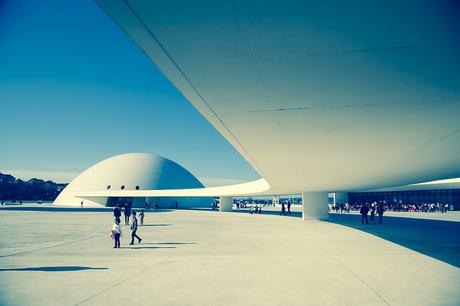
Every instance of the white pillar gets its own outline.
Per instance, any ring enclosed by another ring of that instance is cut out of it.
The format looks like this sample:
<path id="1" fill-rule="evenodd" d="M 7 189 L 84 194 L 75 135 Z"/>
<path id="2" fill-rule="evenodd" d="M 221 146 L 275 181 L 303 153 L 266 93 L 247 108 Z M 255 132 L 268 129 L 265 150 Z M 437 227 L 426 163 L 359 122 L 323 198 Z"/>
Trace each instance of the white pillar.
<path id="1" fill-rule="evenodd" d="M 334 195 L 334 206 L 337 203 L 344 204 L 348 202 L 348 193 L 344 192 L 335 192 Z"/>
<path id="2" fill-rule="evenodd" d="M 302 220 L 307 220 L 305 219 L 311 218 L 319 220 L 329 220 L 328 197 L 328 192 L 302 192 L 302 203 L 303 209 Z"/>
<path id="3" fill-rule="evenodd" d="M 229 212 L 233 210 L 233 197 L 220 197 L 220 211 L 223 212 Z"/>

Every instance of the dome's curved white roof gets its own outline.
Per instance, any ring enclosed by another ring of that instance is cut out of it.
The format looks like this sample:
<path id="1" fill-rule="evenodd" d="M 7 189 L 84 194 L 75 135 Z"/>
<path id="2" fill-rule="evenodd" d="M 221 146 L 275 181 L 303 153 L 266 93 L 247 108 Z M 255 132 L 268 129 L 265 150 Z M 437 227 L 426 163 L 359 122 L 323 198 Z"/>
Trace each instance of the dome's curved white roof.
<path id="1" fill-rule="evenodd" d="M 78 193 L 90 191 L 121 190 L 153 190 L 176 189 L 201 188 L 205 186 L 199 180 L 183 167 L 176 163 L 168 159 L 150 154 L 142 153 L 128 153 L 115 156 L 104 160 L 94 165 L 86 170 L 77 177 L 63 190 L 54 203 L 61 205 L 73 205 L 80 203 L 81 199 L 74 196 Z"/>

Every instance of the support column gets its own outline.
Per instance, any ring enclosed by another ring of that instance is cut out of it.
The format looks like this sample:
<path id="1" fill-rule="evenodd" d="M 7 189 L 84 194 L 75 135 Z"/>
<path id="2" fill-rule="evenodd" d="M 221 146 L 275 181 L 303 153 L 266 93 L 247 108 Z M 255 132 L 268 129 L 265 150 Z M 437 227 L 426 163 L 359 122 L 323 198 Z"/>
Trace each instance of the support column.
<path id="1" fill-rule="evenodd" d="M 334 195 L 334 206 L 337 203 L 344 204 L 348 202 L 348 193 L 346 192 L 335 192 Z"/>
<path id="2" fill-rule="evenodd" d="M 311 218 L 319 220 L 329 220 L 328 196 L 328 192 L 302 192 L 302 203 L 303 209 L 302 220 L 305 220 Z"/>
<path id="3" fill-rule="evenodd" d="M 229 212 L 233 210 L 233 197 L 220 197 L 220 211 L 223 212 Z"/>

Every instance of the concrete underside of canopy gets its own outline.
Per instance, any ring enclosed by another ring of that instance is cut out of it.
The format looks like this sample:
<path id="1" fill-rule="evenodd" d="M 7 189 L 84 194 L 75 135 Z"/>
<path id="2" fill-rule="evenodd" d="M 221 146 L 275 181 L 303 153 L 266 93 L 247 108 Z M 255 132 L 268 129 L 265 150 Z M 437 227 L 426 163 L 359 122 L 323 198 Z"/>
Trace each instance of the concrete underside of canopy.
<path id="1" fill-rule="evenodd" d="M 102 9 L 132 38 L 194 106 L 245 158 L 268 183 L 272 194 L 297 193 L 307 191 L 347 191 L 396 186 L 460 176 L 460 124 L 458 118 L 460 111 L 460 40 L 459 11 L 455 4 L 428 2 L 397 2 L 375 1 L 356 4 L 340 1 L 321 3 L 266 1 L 261 2 L 243 1 L 186 2 L 182 1 L 127 1 L 97 0 Z"/>

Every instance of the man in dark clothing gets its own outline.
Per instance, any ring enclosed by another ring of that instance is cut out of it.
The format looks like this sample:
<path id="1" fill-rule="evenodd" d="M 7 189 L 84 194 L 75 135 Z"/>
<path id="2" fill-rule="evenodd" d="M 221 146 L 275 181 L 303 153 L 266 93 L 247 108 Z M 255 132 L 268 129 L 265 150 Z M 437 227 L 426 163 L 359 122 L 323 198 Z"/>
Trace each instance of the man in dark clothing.
<path id="1" fill-rule="evenodd" d="M 282 207 L 280 215 L 281 215 L 281 214 L 285 216 L 286 214 L 286 209 L 284 201 L 282 204 Z"/>
<path id="2" fill-rule="evenodd" d="M 129 225 L 129 221 L 131 212 L 131 210 L 128 204 L 127 203 L 124 209 L 125 223 L 125 225 Z"/>
<path id="3" fill-rule="evenodd" d="M 120 220 L 121 214 L 121 209 L 118 205 L 114 207 L 114 212 L 113 210 L 115 220 L 119 223 L 118 224 L 122 221 Z"/>
<path id="4" fill-rule="evenodd" d="M 287 208 L 287 212 L 290 216 L 291 214 L 291 201 L 288 201 Z"/>
<path id="5" fill-rule="evenodd" d="M 383 216 L 385 209 L 384 211 L 384 207 L 383 204 L 379 204 L 377 209 L 377 213 L 379 217 L 378 218 L 378 224 L 383 224 Z"/>
<path id="6" fill-rule="evenodd" d="M 360 214 L 362 215 L 362 222 L 363 226 L 364 224 L 368 225 L 368 214 L 369 208 L 366 203 L 364 206 L 363 204 L 360 210 Z"/>
<path id="7" fill-rule="evenodd" d="M 137 237 L 137 232 L 136 234 L 138 227 L 138 221 L 136 217 L 136 213 L 134 210 L 132 213 L 133 218 L 131 228 L 131 235 L 132 239 L 130 245 L 133 245 L 134 243 L 134 238 L 136 238 L 138 239 L 138 243 L 140 244 L 142 240 L 138 235 Z"/>

